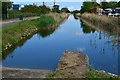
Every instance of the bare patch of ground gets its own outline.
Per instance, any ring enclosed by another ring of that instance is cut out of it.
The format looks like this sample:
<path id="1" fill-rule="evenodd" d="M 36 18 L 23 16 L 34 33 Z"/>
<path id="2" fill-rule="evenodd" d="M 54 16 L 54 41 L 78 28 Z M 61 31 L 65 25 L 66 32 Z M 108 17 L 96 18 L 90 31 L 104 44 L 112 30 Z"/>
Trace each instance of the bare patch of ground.
<path id="1" fill-rule="evenodd" d="M 89 71 L 88 66 L 88 57 L 85 55 L 79 52 L 71 51 L 65 51 L 62 57 L 59 62 L 58 67 L 56 72 L 51 73 L 48 77 L 59 78 L 83 78 L 83 76 L 82 75 Z"/>
<path id="2" fill-rule="evenodd" d="M 45 77 L 53 71 L 47 70 L 42 70 L 30 69 L 26 69 L 14 68 L 2 67 L 2 78 L 47 78 Z"/>

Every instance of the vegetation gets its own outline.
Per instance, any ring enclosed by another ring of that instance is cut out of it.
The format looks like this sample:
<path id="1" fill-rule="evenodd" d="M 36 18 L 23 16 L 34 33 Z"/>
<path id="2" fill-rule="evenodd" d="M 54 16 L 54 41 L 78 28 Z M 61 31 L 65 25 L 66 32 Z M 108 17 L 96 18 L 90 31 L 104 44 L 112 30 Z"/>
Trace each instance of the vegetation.
<path id="1" fill-rule="evenodd" d="M 118 18 L 108 17 L 104 15 L 102 16 L 97 15 L 95 14 L 86 13 L 82 14 L 82 17 L 81 18 L 86 21 L 92 25 L 97 26 L 96 28 L 99 28 L 111 34 L 115 35 L 120 36 L 120 31 L 119 33 L 120 29 L 120 19 Z M 94 28 L 95 28 L 95 27 L 94 26 Z"/>
<path id="2" fill-rule="evenodd" d="M 36 20 L 37 26 L 40 27 L 47 27 L 52 25 L 56 23 L 56 22 L 52 16 L 45 16 L 43 15 L 39 18 L 41 19 Z"/>
<path id="3" fill-rule="evenodd" d="M 71 12 L 67 9 L 69 8 L 63 8 L 62 7 L 61 12 L 65 12 L 68 13 Z"/>
<path id="4" fill-rule="evenodd" d="M 114 0 L 114 2 L 110 2 L 104 1 L 105 2 L 101 2 L 101 8 L 104 9 L 109 8 L 113 8 L 120 7 L 120 0 L 119 2 L 115 2 Z"/>
<path id="5" fill-rule="evenodd" d="M 29 13 L 33 13 L 38 15 L 43 14 L 49 13 L 50 11 L 51 10 L 44 5 L 44 6 L 29 5 L 25 5 L 25 7 L 21 9 L 21 12 L 26 13 L 26 12 Z M 32 10 L 31 11 L 31 9 L 32 9 Z"/>
<path id="6" fill-rule="evenodd" d="M 3 14 L 2 18 L 7 18 L 7 12 L 8 14 L 7 9 L 10 9 L 12 6 L 12 2 L 9 0 L 6 1 L 6 0 L 3 2 L 0 1 L 1 4 L 2 2 L 2 14 Z"/>
<path id="7" fill-rule="evenodd" d="M 92 80 L 93 78 L 97 80 L 97 79 L 100 80 L 98 79 L 107 80 L 107 79 L 114 80 L 120 80 L 120 77 L 116 75 L 111 74 L 103 71 L 99 71 L 92 69 L 90 69 L 90 71 L 82 75 L 77 76 L 73 77 L 75 76 L 72 77 L 77 78 L 81 76 L 81 78 L 84 78 L 89 80 L 90 78 Z M 68 78 L 73 76 L 69 74 L 71 73 L 64 73 L 59 71 L 55 71 L 53 72 L 46 77 L 49 78 L 59 78 L 56 76 L 63 75 L 68 77 Z M 73 75 L 74 75 L 74 74 L 73 73 Z M 63 78 L 64 78 L 64 77 L 63 76 Z"/>
<path id="8" fill-rule="evenodd" d="M 54 5 L 52 11 L 55 12 L 60 13 L 59 6 L 60 5 Z"/>
<path id="9" fill-rule="evenodd" d="M 86 1 L 84 3 L 83 1 L 83 6 L 81 8 L 80 12 L 82 13 L 86 12 L 90 12 L 90 9 L 95 7 L 100 5 L 96 2 L 92 2 L 88 1 L 90 2 Z"/>
<path id="10" fill-rule="evenodd" d="M 118 76 L 113 75 L 105 72 L 103 71 L 98 71 L 93 69 L 89 69 L 91 70 L 83 75 L 85 78 L 95 78 L 99 79 L 102 78 L 104 80 L 108 79 L 113 80 L 117 80 L 115 79 L 120 80 L 120 77 Z"/>
<path id="11" fill-rule="evenodd" d="M 81 13 L 90 12 L 90 9 L 98 6 L 102 8 L 103 9 L 109 8 L 113 8 L 120 7 L 120 1 L 118 2 L 113 1 L 115 2 L 110 1 L 112 2 L 107 2 L 106 0 L 102 2 L 100 3 L 102 4 L 97 3 L 96 0 L 95 1 L 91 0 L 93 1 L 85 1 L 83 2 L 83 6 L 82 6 L 80 11 Z"/>
<path id="12" fill-rule="evenodd" d="M 32 20 L 23 21 L 19 23 L 13 24 L 15 25 L 10 25 L 2 28 L 2 35 L 3 33 L 2 39 L 3 43 L 2 41 L 2 49 L 3 51 L 9 48 L 14 45 L 20 41 L 25 39 L 27 37 L 35 33 L 39 30 L 44 29 L 49 29 L 46 27 L 54 27 L 54 25 L 55 25 L 61 21 L 65 18 L 66 18 L 66 15 L 64 13 L 60 14 L 54 13 L 54 14 L 52 13 L 48 13 L 50 14 L 42 15 L 41 14 L 40 18 Z"/>
<path id="13" fill-rule="evenodd" d="M 34 20 L 24 21 L 13 25 L 7 26 L 2 28 L 3 37 L 2 38 L 3 43 L 2 44 L 3 50 L 4 50 L 8 47 L 6 46 L 7 44 L 9 48 L 9 46 L 13 46 L 11 45 L 15 43 L 20 40 L 21 40 L 22 36 L 24 36 L 33 32 L 38 29 L 42 27 L 47 27 L 52 25 L 56 23 L 53 17 L 51 16 L 46 16 L 44 15 L 42 16 L 38 19 Z"/>

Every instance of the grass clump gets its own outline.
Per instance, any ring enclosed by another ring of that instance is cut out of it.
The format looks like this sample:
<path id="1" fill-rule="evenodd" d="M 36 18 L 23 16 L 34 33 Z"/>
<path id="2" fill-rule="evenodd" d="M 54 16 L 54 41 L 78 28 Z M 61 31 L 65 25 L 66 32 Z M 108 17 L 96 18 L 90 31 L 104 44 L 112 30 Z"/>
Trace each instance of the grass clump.
<path id="1" fill-rule="evenodd" d="M 51 16 L 47 16 L 43 15 L 38 19 L 37 24 L 37 26 L 40 27 L 45 27 L 50 26 L 56 23 L 55 19 Z"/>
<path id="2" fill-rule="evenodd" d="M 82 76 L 85 76 L 85 78 L 95 78 L 99 79 L 102 78 L 104 80 L 107 78 L 108 79 L 109 78 L 111 80 L 116 80 L 114 79 L 120 80 L 120 77 L 115 75 L 110 74 L 103 71 L 97 71 L 93 69 L 89 69 L 91 70 Z"/>

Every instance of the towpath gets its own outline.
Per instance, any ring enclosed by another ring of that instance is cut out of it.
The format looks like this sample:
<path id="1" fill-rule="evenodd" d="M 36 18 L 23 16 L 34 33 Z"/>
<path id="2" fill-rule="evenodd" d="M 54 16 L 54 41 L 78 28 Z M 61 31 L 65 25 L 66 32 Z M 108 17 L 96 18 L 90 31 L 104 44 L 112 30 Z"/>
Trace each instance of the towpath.
<path id="1" fill-rule="evenodd" d="M 0 25 L 0 27 L 2 27 L 14 24 L 18 23 L 22 20 L 19 20 L 19 18 L 15 19 L 5 20 L 3 20 L 1 24 L 3 25 Z M 38 16 L 34 17 L 31 17 L 23 18 L 23 21 L 28 20 L 36 19 L 40 17 Z"/>

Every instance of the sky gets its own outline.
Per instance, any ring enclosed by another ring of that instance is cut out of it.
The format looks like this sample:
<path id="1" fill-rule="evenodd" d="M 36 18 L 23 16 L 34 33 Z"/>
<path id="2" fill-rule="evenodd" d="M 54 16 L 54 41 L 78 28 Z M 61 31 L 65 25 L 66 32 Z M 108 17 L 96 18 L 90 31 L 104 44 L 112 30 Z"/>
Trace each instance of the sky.
<path id="1" fill-rule="evenodd" d="M 56 4 L 60 5 L 60 9 L 64 7 L 68 8 L 70 11 L 73 11 L 73 10 L 80 10 L 80 8 L 81 8 L 82 4 L 83 1 L 86 1 L 86 0 L 56 0 Z M 29 4 L 38 3 L 40 5 L 42 4 L 43 1 L 46 3 L 46 5 L 53 5 L 54 0 L 9 0 L 15 3 L 14 4 L 23 4 L 26 5 L 26 4 L 29 5 Z M 114 0 L 114 1 L 120 1 L 120 0 Z M 111 1 L 111 0 L 106 0 L 106 1 Z M 98 3 L 100 0 L 97 0 Z M 5 0 L 4 0 L 5 1 Z M 88 1 L 88 0 L 87 0 Z"/>
<path id="2" fill-rule="evenodd" d="M 42 1 L 49 2 L 53 2 L 54 0 L 12 0 L 10 1 L 17 2 L 44 2 Z M 56 0 L 58 2 L 82 2 L 87 0 Z M 120 0 L 111 0 L 114 1 L 120 1 Z M 110 0 L 105 0 L 108 1 L 112 1 Z M 99 1 L 101 0 L 96 0 Z"/>

